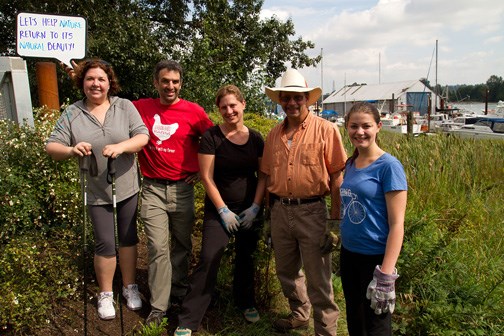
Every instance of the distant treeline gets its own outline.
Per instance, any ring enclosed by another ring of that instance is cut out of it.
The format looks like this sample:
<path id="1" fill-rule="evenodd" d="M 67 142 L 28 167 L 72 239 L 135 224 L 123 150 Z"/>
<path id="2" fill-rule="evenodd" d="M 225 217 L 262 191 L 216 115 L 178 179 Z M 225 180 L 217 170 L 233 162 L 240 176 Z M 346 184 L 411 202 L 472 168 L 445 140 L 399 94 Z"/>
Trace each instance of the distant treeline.
<path id="1" fill-rule="evenodd" d="M 500 100 L 504 100 L 504 81 L 502 77 L 493 74 L 485 83 L 472 85 L 463 84 L 442 86 L 438 84 L 436 90 L 430 84 L 428 80 L 422 79 L 421 81 L 432 90 L 443 96 L 450 102 L 471 101 L 475 101 L 482 102 L 486 101 L 493 102 L 497 102 Z"/>

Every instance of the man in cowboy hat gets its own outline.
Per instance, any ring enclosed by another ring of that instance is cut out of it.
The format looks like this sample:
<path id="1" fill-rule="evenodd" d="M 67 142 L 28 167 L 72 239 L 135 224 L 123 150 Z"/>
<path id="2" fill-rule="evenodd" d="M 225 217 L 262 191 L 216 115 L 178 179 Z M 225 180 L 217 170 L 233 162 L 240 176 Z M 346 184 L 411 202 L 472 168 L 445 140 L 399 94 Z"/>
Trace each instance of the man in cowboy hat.
<path id="1" fill-rule="evenodd" d="M 271 213 L 271 235 L 275 253 L 276 271 L 284 294 L 290 304 L 291 314 L 287 317 L 275 321 L 274 326 L 277 330 L 285 332 L 291 329 L 305 328 L 308 324 L 312 305 L 315 335 L 336 335 L 336 327 L 339 311 L 334 299 L 331 278 L 331 255 L 323 245 L 327 238 L 327 219 L 340 219 L 340 196 L 339 192 L 346 156 L 339 130 L 329 122 L 312 114 L 307 108 L 316 102 L 321 95 L 321 88 L 309 88 L 303 76 L 296 69 L 288 69 L 282 77 L 280 87 L 272 88 L 266 87 L 265 92 L 274 102 L 281 105 L 286 115 L 285 120 L 270 131 L 267 137 L 260 170 L 267 175 L 267 189 L 270 195 Z M 325 201 L 326 195 L 331 197 L 331 208 L 329 213 Z"/>

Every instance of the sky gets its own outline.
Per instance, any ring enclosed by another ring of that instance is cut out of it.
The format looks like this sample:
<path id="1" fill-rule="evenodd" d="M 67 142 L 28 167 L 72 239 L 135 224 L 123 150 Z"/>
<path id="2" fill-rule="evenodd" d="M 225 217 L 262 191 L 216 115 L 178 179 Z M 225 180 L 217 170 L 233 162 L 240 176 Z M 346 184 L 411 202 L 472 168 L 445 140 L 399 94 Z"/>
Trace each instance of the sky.
<path id="1" fill-rule="evenodd" d="M 261 12 L 262 18 L 274 16 L 283 21 L 290 18 L 294 24 L 297 37 L 314 42 L 316 47 L 306 52 L 313 57 L 322 54 L 324 60 L 316 67 L 299 69 L 310 86 L 320 86 L 326 94 L 347 84 L 357 83 L 378 84 L 427 78 L 432 85 L 483 84 L 493 75 L 504 77 L 504 0 L 310 0 L 265 0 Z M 436 39 L 438 45 L 436 63 Z"/>

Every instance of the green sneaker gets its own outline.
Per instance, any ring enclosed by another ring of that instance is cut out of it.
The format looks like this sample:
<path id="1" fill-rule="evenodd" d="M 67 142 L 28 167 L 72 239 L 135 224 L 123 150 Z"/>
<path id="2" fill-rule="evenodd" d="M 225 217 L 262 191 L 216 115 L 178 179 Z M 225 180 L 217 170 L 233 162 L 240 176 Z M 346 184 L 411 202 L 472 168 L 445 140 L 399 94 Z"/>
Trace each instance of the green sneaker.
<path id="1" fill-rule="evenodd" d="M 243 313 L 245 320 L 251 323 L 254 323 L 260 320 L 260 317 L 258 312 L 254 307 L 243 310 Z"/>
<path id="2" fill-rule="evenodd" d="M 191 336 L 192 334 L 192 330 L 187 328 L 185 328 L 178 326 L 174 333 L 174 336 Z"/>

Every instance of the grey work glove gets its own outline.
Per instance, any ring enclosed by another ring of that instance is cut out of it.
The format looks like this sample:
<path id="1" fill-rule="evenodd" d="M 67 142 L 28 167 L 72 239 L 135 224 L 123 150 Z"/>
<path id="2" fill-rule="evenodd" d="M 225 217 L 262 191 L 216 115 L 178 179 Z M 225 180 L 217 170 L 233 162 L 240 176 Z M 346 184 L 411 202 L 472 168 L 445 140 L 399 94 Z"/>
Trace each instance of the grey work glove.
<path id="1" fill-rule="evenodd" d="M 240 225 L 239 222 L 239 217 L 233 212 L 229 210 L 227 206 L 224 206 L 218 209 L 217 210 L 217 211 L 221 218 L 221 223 L 224 227 L 227 232 L 232 233 L 238 231 Z"/>
<path id="2" fill-rule="evenodd" d="M 399 276 L 395 268 L 393 274 L 386 274 L 382 272 L 380 267 L 378 264 L 375 268 L 373 275 L 373 279 L 368 286 L 366 295 L 367 299 L 371 299 L 371 307 L 377 315 L 388 312 L 393 313 L 395 306 L 396 297 L 395 292 L 395 281 Z"/>
<path id="3" fill-rule="evenodd" d="M 319 243 L 320 245 L 320 249 L 323 255 L 327 254 L 337 249 L 338 244 L 339 242 L 339 238 L 336 232 L 339 232 L 339 225 L 342 220 L 332 219 L 327 219 L 326 224 L 326 230 L 325 234 L 321 238 Z"/>
<path id="4" fill-rule="evenodd" d="M 255 203 L 251 203 L 253 204 L 248 208 L 241 212 L 239 215 L 241 227 L 245 229 L 250 229 L 253 223 L 253 221 L 257 215 L 260 209 L 260 206 Z"/>

